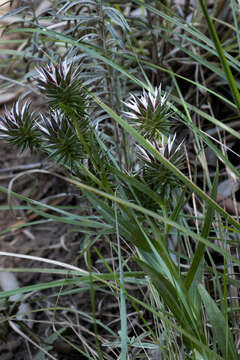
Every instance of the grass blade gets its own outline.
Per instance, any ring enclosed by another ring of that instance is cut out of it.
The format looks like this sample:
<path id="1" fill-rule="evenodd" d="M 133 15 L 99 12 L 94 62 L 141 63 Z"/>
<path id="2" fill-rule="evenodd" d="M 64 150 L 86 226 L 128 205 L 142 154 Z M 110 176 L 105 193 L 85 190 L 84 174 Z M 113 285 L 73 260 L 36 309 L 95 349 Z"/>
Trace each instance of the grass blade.
<path id="1" fill-rule="evenodd" d="M 240 111 L 240 96 L 236 83 L 229 65 L 224 53 L 222 46 L 216 31 L 212 20 L 210 16 L 209 15 L 207 8 L 203 0 L 199 0 L 199 2 L 206 20 L 207 22 L 208 28 L 213 41 L 221 63 L 224 71 L 226 75 L 231 92 L 235 103 L 239 111 Z"/>
<path id="2" fill-rule="evenodd" d="M 200 266 L 204 256 L 205 247 L 207 247 L 202 243 L 198 243 L 198 244 L 192 263 L 187 275 L 186 280 L 186 288 L 189 290 L 196 279 L 195 279 L 198 272 L 199 272 Z M 201 236 L 205 238 L 208 238 L 212 223 L 214 214 L 214 208 L 210 205 L 209 205 L 206 213 L 202 231 Z M 216 200 L 218 181 L 218 166 L 216 172 L 212 188 L 211 197 Z"/>
<path id="3" fill-rule="evenodd" d="M 223 355 L 224 359 L 235 360 L 239 358 L 236 347 L 234 343 L 233 338 L 226 323 L 225 324 L 225 319 L 223 315 L 217 306 L 215 302 L 201 284 L 197 287 L 202 300 L 210 322 L 212 326 L 212 330 L 216 337 L 219 346 Z M 226 345 L 226 340 L 225 333 L 223 329 L 227 328 L 228 336 L 228 342 Z"/>

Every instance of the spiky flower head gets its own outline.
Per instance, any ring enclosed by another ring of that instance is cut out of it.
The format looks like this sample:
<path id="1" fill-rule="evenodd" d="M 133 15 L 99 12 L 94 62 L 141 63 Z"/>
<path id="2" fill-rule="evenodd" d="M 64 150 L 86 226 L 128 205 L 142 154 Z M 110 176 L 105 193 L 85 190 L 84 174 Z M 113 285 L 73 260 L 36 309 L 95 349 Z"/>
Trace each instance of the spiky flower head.
<path id="1" fill-rule="evenodd" d="M 35 79 L 41 92 L 45 95 L 49 104 L 53 109 L 57 110 L 59 109 L 66 114 L 71 116 L 73 114 L 79 118 L 83 118 L 85 116 L 86 104 L 86 93 L 83 89 L 83 85 L 80 76 L 81 71 L 80 66 L 75 68 L 73 62 L 69 62 L 66 60 L 58 62 L 57 64 L 51 63 L 45 66 L 40 66 L 36 69 L 38 74 L 38 75 Z"/>
<path id="2" fill-rule="evenodd" d="M 174 191 L 178 188 L 181 183 L 179 179 L 167 168 L 158 160 L 150 153 L 141 146 L 137 146 L 139 151 L 138 156 L 142 165 L 140 173 L 145 182 L 164 199 L 169 199 L 173 195 Z M 152 146 L 165 158 L 178 169 L 181 170 L 184 168 L 184 154 L 182 150 L 182 141 L 177 147 L 175 144 L 176 134 L 173 136 L 169 136 L 166 140 L 163 135 L 161 142 L 157 141 L 151 142 Z"/>
<path id="3" fill-rule="evenodd" d="M 22 106 L 22 98 L 20 97 L 18 101 L 15 103 L 10 111 L 5 107 L 5 112 L 3 116 L 4 117 L 0 117 L 0 137 L 5 138 L 8 142 L 12 143 L 18 147 L 22 151 L 28 148 L 32 151 L 40 146 L 39 132 L 36 126 L 36 117 L 35 113 L 30 110 L 30 102 L 26 101 Z"/>
<path id="4" fill-rule="evenodd" d="M 52 111 L 50 116 L 40 115 L 40 120 L 37 125 L 42 135 L 43 141 L 44 146 L 50 157 L 52 157 L 58 162 L 66 164 L 72 168 L 74 167 L 74 163 L 85 157 L 82 145 L 77 137 L 76 132 L 74 128 L 69 121 L 67 117 L 64 113 L 57 111 Z"/>
<path id="5" fill-rule="evenodd" d="M 171 111 L 170 106 L 167 102 L 170 93 L 163 93 L 160 86 L 154 89 L 154 93 L 143 91 L 143 94 L 139 97 L 132 94 L 129 101 L 124 103 L 131 111 L 124 112 L 125 115 L 131 120 L 133 125 L 139 132 L 142 135 L 147 139 L 151 141 L 161 138 L 162 134 L 169 134 L 171 125 L 173 127 L 173 121 L 169 119 L 173 116 L 173 112 Z"/>

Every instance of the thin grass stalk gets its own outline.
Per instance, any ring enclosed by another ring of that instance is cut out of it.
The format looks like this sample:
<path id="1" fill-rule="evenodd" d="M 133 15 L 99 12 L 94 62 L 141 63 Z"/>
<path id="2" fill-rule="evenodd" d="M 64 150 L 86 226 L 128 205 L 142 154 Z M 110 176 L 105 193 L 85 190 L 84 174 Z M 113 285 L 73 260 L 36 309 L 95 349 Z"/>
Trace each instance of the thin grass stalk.
<path id="1" fill-rule="evenodd" d="M 202 243 L 198 243 L 192 263 L 187 275 L 185 284 L 187 289 L 189 290 L 194 281 L 195 278 L 199 270 L 199 267 L 203 259 L 206 245 Z M 214 214 L 214 209 L 213 207 L 209 205 L 205 216 L 205 219 L 203 227 L 201 234 L 202 237 L 207 238 L 208 238 L 210 230 L 211 230 L 212 222 Z M 216 199 L 218 180 L 218 167 L 217 165 L 216 173 L 213 184 L 212 188 L 211 197 L 214 199 Z"/>
<path id="2" fill-rule="evenodd" d="M 120 360 L 127 360 L 127 347 L 128 337 L 127 318 L 126 303 L 126 299 L 125 294 L 122 289 L 123 287 L 124 289 L 124 283 L 123 268 L 121 252 L 120 240 L 120 236 L 119 232 L 118 221 L 117 206 L 115 203 L 116 230 L 117 243 L 118 255 L 119 268 L 120 276 L 120 282 L 121 286 L 120 291 L 120 305 L 121 327 L 121 349 Z"/>
<path id="3" fill-rule="evenodd" d="M 95 293 L 93 281 L 92 272 L 91 254 L 90 247 L 90 243 L 87 247 L 87 257 L 89 272 L 89 279 L 90 293 L 92 312 L 94 321 L 93 324 L 95 336 L 95 340 L 97 351 L 99 358 L 99 360 L 103 360 L 102 352 L 101 349 L 98 337 L 98 328 L 96 320 L 96 310 L 95 297 Z"/>
<path id="4" fill-rule="evenodd" d="M 216 50 L 218 54 L 219 58 L 228 81 L 229 86 L 235 103 L 237 107 L 239 112 L 240 112 L 240 94 L 239 92 L 234 78 L 230 67 L 226 58 L 219 38 L 217 33 L 213 22 L 210 16 L 209 15 L 207 8 L 204 2 L 204 0 L 199 0 L 199 2 L 206 20 L 211 37 L 215 45 Z"/>

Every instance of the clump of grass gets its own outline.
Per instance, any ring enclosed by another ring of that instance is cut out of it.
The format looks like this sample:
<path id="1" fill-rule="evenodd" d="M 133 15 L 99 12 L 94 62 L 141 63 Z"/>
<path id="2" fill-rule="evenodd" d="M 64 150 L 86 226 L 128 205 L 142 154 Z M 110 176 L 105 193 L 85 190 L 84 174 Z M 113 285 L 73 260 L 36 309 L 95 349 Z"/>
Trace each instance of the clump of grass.
<path id="1" fill-rule="evenodd" d="M 77 267 L 58 262 L 54 264 L 66 268 L 61 273 L 65 278 L 54 283 L 37 284 L 10 292 L 19 293 L 60 286 L 57 303 L 67 294 L 82 291 L 77 284 L 81 284 L 90 295 L 91 316 L 82 313 L 76 306 L 74 312 L 91 324 L 92 341 L 78 334 L 83 346 L 76 346 L 64 327 L 54 331 L 54 335 L 71 345 L 74 350 L 90 358 L 106 358 L 136 359 L 142 356 L 163 359 L 238 359 L 238 337 L 235 330 L 238 322 L 238 300 L 233 302 L 234 287 L 239 287 L 239 280 L 228 271 L 240 264 L 240 260 L 228 248 L 234 248 L 240 227 L 237 219 L 217 203 L 219 183 L 223 179 L 225 169 L 230 177 L 239 178 L 238 167 L 227 158 L 225 148 L 208 133 L 209 123 L 219 127 L 217 132 L 226 131 L 239 140 L 239 135 L 230 125 L 229 119 L 218 119 L 208 102 L 206 94 L 231 107 L 233 113 L 238 111 L 238 84 L 230 68 L 239 69 L 238 59 L 225 50 L 205 5 L 200 1 L 201 9 L 191 10 L 192 26 L 188 26 L 184 18 L 172 13 L 170 8 L 150 2 L 133 1 L 139 14 L 136 18 L 126 13 L 123 6 L 100 2 L 65 2 L 61 7 L 53 2 L 52 14 L 57 14 L 59 21 L 68 20 L 73 26 L 61 34 L 47 28 L 36 27 L 21 29 L 31 42 L 31 33 L 38 39 L 42 53 L 46 52 L 45 43 L 52 41 L 55 53 L 49 54 L 51 63 L 44 57 L 33 76 L 36 91 L 43 95 L 48 105 L 47 113 L 37 115 L 27 102 L 21 106 L 19 101 L 0 118 L 0 130 L 3 138 L 13 143 L 21 150 L 41 151 L 64 167 L 68 175 L 53 174 L 79 189 L 90 206 L 87 216 L 75 216 L 72 212 L 49 206 L 14 193 L 16 197 L 31 204 L 31 209 L 42 216 L 77 226 L 86 234 L 84 252 L 88 271 L 84 272 Z M 115 300 L 119 303 L 118 333 L 100 320 L 99 297 L 104 293 L 112 297 L 112 309 Z M 184 66 L 188 63 L 201 68 L 203 79 L 187 78 L 180 72 L 167 66 L 171 61 Z M 201 32 L 193 22 L 204 13 L 212 41 L 206 35 L 207 27 Z M 106 259 L 95 245 L 103 241 L 107 243 L 113 254 L 112 259 Z M 94 253 L 105 268 L 101 273 L 94 271 L 92 263 Z M 215 166 L 213 175 L 207 162 L 207 149 L 215 155 Z M 172 92 L 159 83 L 159 76 L 165 72 L 164 82 L 172 80 Z M 213 261 L 214 252 L 224 257 L 220 269 Z M 233 100 L 223 96 L 217 86 L 220 81 Z M 159 52 L 166 47 L 169 51 L 164 53 L 163 66 L 159 66 Z M 136 283 L 138 291 L 132 295 L 126 283 Z M 133 310 L 138 323 L 133 327 L 128 309 Z M 133 271 L 128 263 L 133 256 L 139 271 Z M 205 78 L 209 71 L 219 79 L 215 83 Z M 235 28 L 225 25 L 238 41 L 236 22 Z M 63 51 L 64 46 L 70 47 L 59 60 L 58 47 Z M 43 210 L 47 208 L 54 210 L 54 215 L 46 215 Z M 68 323 L 68 327 L 77 336 L 75 325 Z M 182 132 L 192 141 L 191 145 L 183 140 Z M 237 10 L 232 1 L 231 8 L 236 20 Z M 55 322 L 58 303 L 53 309 Z M 186 19 L 189 11 L 186 5 L 184 9 Z M 180 82 L 189 85 L 190 93 Z M 2 292 L 2 297 L 10 296 L 9 292 Z M 151 49 L 141 43 L 151 43 Z M 170 53 L 178 53 L 172 60 Z M 82 26 L 76 22 L 76 13 Z M 190 157 L 193 150 L 196 159 Z M 1 191 L 8 192 L 2 186 Z M 213 290 L 208 289 L 213 283 Z"/>

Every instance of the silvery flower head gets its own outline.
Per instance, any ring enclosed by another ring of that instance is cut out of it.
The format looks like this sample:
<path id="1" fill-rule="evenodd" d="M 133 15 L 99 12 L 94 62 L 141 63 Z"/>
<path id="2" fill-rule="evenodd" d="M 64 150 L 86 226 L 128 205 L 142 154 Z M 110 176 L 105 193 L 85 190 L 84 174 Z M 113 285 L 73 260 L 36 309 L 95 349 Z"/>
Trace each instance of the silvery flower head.
<path id="1" fill-rule="evenodd" d="M 86 94 L 83 89 L 83 85 L 80 76 L 81 70 L 79 66 L 75 68 L 73 62 L 69 62 L 66 60 L 58 62 L 57 64 L 51 63 L 45 66 L 40 66 L 36 69 L 38 74 L 38 75 L 35 79 L 41 92 L 45 95 L 49 104 L 53 109 L 57 110 L 59 109 L 66 114 L 71 115 L 75 114 L 80 118 L 85 116 L 86 102 Z"/>
<path id="2" fill-rule="evenodd" d="M 40 120 L 37 125 L 39 130 L 41 133 L 43 141 L 43 145 L 50 156 L 54 158 L 58 162 L 63 163 L 73 168 L 75 163 L 81 159 L 85 156 L 82 146 L 77 136 L 74 128 L 65 114 L 59 111 L 54 111 L 48 116 L 40 114 Z"/>
<path id="3" fill-rule="evenodd" d="M 162 93 L 161 86 L 154 89 L 154 93 L 148 92 L 144 90 L 142 96 L 138 97 L 132 94 L 130 100 L 124 104 L 131 110 L 124 113 L 128 118 L 132 120 L 132 124 L 139 132 L 143 136 L 150 141 L 154 140 L 161 139 L 162 134 L 169 134 L 170 129 L 173 124 L 172 119 L 170 122 L 170 118 L 174 115 L 170 108 L 170 106 L 167 102 L 170 93 Z"/>
<path id="4" fill-rule="evenodd" d="M 0 137 L 5 138 L 8 142 L 12 143 L 18 147 L 22 151 L 28 148 L 32 151 L 40 146 L 39 132 L 36 126 L 36 117 L 35 113 L 30 110 L 30 102 L 26 101 L 22 106 L 22 98 L 20 97 L 18 101 L 15 103 L 10 111 L 6 107 L 3 117 L 0 117 Z"/>
<path id="5" fill-rule="evenodd" d="M 145 182 L 155 191 L 164 198 L 171 198 L 174 192 L 181 184 L 178 178 L 158 160 L 149 152 L 141 146 L 137 146 L 139 153 L 137 154 L 141 164 L 141 169 L 140 173 Z M 178 169 L 181 170 L 184 168 L 184 155 L 182 147 L 182 141 L 179 145 L 175 145 L 176 133 L 174 136 L 170 136 L 166 139 L 163 135 L 161 141 L 152 141 L 151 144 L 159 153 Z"/>

